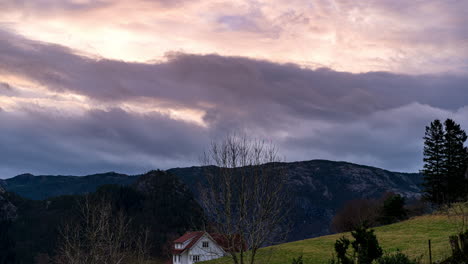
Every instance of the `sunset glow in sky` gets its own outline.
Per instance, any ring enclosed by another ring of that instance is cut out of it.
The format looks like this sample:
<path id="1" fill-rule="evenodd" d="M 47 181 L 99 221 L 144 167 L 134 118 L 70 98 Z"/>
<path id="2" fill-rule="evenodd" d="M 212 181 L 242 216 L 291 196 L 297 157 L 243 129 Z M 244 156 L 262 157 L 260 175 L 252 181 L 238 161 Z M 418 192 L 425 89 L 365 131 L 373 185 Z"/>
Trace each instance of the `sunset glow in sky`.
<path id="1" fill-rule="evenodd" d="M 252 136 L 274 141 L 288 161 L 316 159 L 342 160 L 400 171 L 416 171 L 421 168 L 423 127 L 436 118 L 453 118 L 468 130 L 468 2 L 461 0 L 240 0 L 236 1 L 184 0 L 0 0 L 0 159 L 0 179 L 26 172 L 41 174 L 83 174 L 109 171 L 140 173 L 150 169 L 198 165 L 198 156 L 211 140 L 233 131 L 243 131 Z"/>

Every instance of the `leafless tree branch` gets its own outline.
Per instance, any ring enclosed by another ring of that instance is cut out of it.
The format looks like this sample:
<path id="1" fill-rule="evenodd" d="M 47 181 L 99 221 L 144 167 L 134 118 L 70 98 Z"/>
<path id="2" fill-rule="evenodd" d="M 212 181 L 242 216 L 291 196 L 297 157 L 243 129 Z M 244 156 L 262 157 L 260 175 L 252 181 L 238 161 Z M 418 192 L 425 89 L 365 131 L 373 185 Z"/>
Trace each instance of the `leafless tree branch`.
<path id="1" fill-rule="evenodd" d="M 228 251 L 235 264 L 255 263 L 255 259 L 259 248 L 265 245 L 273 244 L 281 235 L 285 235 L 286 231 L 283 224 L 286 220 L 288 205 L 288 200 L 286 186 L 287 175 L 278 155 L 278 149 L 271 143 L 260 140 L 252 140 L 244 135 L 231 135 L 219 142 L 212 142 L 210 149 L 203 154 L 203 164 L 208 166 L 205 173 L 206 183 L 200 192 L 203 206 L 207 214 L 215 224 L 215 230 L 226 237 L 228 244 Z"/>

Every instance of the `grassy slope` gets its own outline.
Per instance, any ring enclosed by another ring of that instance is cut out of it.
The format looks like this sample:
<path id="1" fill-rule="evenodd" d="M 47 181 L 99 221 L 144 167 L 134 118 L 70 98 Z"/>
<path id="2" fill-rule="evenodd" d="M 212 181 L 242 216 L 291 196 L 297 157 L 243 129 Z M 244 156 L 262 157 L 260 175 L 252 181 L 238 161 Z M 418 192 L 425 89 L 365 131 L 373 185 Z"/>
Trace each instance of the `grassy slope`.
<path id="1" fill-rule="evenodd" d="M 397 249 L 415 258 L 423 255 L 422 263 L 428 263 L 428 239 L 431 239 L 433 261 L 444 259 L 450 252 L 450 247 L 448 241 L 448 236 L 457 233 L 456 223 L 448 220 L 447 216 L 439 215 L 417 217 L 409 220 L 394 224 L 375 228 L 375 232 L 380 243 L 385 252 L 395 252 Z M 304 264 L 317 264 L 326 263 L 332 256 L 335 241 L 344 235 L 350 237 L 350 233 L 345 233 L 292 242 L 262 249 L 259 254 L 259 264 L 267 263 L 274 264 L 284 264 L 291 263 L 292 258 L 296 257 L 303 254 Z M 226 261 L 215 261 L 221 264 Z"/>

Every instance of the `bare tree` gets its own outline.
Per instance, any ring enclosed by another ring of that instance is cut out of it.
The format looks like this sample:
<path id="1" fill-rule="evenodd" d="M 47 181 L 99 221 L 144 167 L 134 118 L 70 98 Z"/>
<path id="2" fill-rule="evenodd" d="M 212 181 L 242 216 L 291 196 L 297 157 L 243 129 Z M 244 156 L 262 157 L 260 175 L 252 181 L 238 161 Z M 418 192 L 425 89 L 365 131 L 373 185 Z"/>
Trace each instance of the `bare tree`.
<path id="1" fill-rule="evenodd" d="M 377 222 L 378 215 L 379 205 L 377 201 L 373 199 L 357 199 L 346 202 L 344 206 L 337 213 L 332 220 L 331 227 L 333 231 L 338 233 L 351 231 L 364 224 L 366 224 L 371 227 L 376 226 Z"/>
<path id="2" fill-rule="evenodd" d="M 209 218 L 214 224 L 214 231 L 223 237 L 227 251 L 235 264 L 242 264 L 247 263 L 254 264 L 258 250 L 262 246 L 272 244 L 285 233 L 284 223 L 287 216 L 288 203 L 286 187 L 286 174 L 278 156 L 277 148 L 268 142 L 248 139 L 245 135 L 231 135 L 219 142 L 212 142 L 209 150 L 204 153 L 203 164 L 208 166 L 205 172 L 206 182 L 200 192 L 202 204 Z"/>
<path id="3" fill-rule="evenodd" d="M 85 196 L 84 200 L 79 203 L 79 221 L 75 223 L 71 223 L 65 224 L 61 230 L 61 241 L 55 261 L 58 264 L 109 264 L 132 263 L 144 263 L 147 257 L 148 239 L 147 232 L 136 234 L 131 233 L 130 225 L 131 221 L 122 211 L 114 213 L 110 203 L 105 201 L 93 201 L 89 196 Z"/>
<path id="4" fill-rule="evenodd" d="M 446 214 L 450 221 L 451 221 L 455 224 L 456 224 L 457 231 L 459 234 L 463 233 L 468 232 L 468 202 L 461 202 L 457 203 L 454 203 L 449 206 L 448 205 L 442 208 L 442 212 Z"/>

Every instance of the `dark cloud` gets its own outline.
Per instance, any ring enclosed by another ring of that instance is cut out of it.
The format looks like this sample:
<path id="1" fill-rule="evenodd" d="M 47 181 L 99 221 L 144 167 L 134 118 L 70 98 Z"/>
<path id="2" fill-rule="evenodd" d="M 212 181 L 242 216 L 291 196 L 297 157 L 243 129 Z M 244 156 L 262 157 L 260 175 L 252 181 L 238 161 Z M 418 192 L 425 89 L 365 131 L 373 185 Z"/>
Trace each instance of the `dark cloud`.
<path id="1" fill-rule="evenodd" d="M 0 123 L 5 124 L 0 132 L 0 158 L 2 165 L 0 169 L 0 177 L 9 177 L 21 172 L 68 174 L 81 174 L 114 170 L 130 173 L 136 173 L 156 168 L 168 168 L 173 166 L 190 165 L 196 163 L 197 151 L 208 142 L 203 129 L 181 121 L 176 121 L 158 113 L 144 114 L 129 113 L 121 109 L 115 108 L 107 111 L 97 110 L 89 111 L 82 115 L 71 116 L 52 112 L 46 112 L 39 109 L 31 110 L 24 109 L 14 113 L 4 111 L 0 113 Z"/>
<path id="2" fill-rule="evenodd" d="M 244 130 L 254 136 L 271 139 L 279 144 L 290 160 L 321 158 L 346 160 L 397 170 L 416 170 L 420 167 L 423 127 L 434 118 L 454 117 L 468 129 L 467 111 L 468 77 L 459 75 L 410 75 L 373 72 L 358 74 L 338 72 L 323 68 L 315 70 L 305 69 L 293 64 L 281 64 L 244 58 L 213 55 L 168 54 L 166 62 L 147 64 L 89 58 L 61 46 L 28 40 L 13 34 L 0 31 L 0 73 L 20 76 L 60 93 L 71 92 L 87 96 L 97 104 L 131 102 L 156 100 L 163 106 L 174 108 L 184 107 L 203 111 L 207 128 L 176 120 L 157 113 L 141 115 L 119 109 L 89 111 L 81 117 L 70 117 L 33 110 L 14 115 L 9 112 L 0 112 L 1 122 L 9 124 L 9 129 L 2 131 L 0 146 L 7 161 L 5 167 L 12 171 L 57 171 L 85 173 L 106 170 L 138 171 L 154 166 L 171 166 L 179 164 L 196 164 L 196 158 L 210 138 L 235 130 Z"/>
<path id="3" fill-rule="evenodd" d="M 178 53 L 168 54 L 168 62 L 152 64 L 130 63 L 120 61 L 93 59 L 74 54 L 72 50 L 61 46 L 31 41 L 0 31 L 2 42 L 0 49 L 0 72 L 20 75 L 57 91 L 71 91 L 104 101 L 123 101 L 143 97 L 157 98 L 178 105 L 201 107 L 203 103 L 218 105 L 240 115 L 245 110 L 255 110 L 258 106 L 265 107 L 279 108 L 291 114 L 309 115 L 315 113 L 347 117 L 371 113 L 375 111 L 399 106 L 416 101 L 444 108 L 457 109 L 465 104 L 464 98 L 458 96 L 466 90 L 467 76 L 433 75 L 423 75 L 415 76 L 377 72 L 354 74 L 323 69 L 314 70 L 304 69 L 292 64 L 280 64 L 238 57 L 224 57 L 216 55 L 208 55 L 202 56 Z"/>

